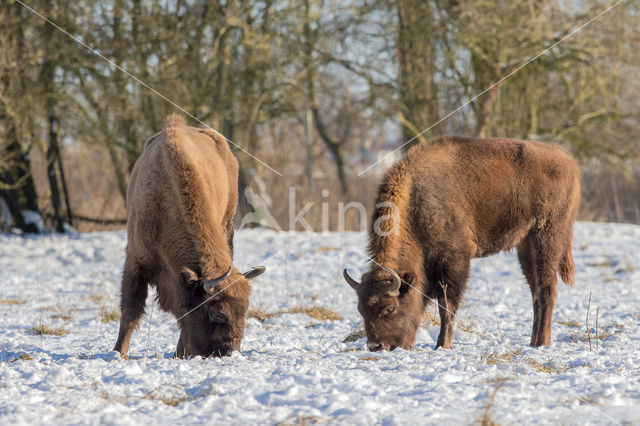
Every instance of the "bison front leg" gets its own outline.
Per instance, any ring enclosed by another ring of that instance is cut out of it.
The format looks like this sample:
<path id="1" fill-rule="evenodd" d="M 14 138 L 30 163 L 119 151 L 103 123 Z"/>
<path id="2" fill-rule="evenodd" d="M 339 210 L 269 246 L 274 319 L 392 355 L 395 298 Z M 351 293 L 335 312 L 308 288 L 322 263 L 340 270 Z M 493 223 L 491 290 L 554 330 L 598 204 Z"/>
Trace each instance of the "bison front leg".
<path id="1" fill-rule="evenodd" d="M 450 263 L 448 267 L 441 268 L 437 276 L 437 296 L 441 325 L 439 334 L 435 349 L 442 347 L 448 349 L 452 349 L 452 338 L 455 316 L 461 300 L 470 268 L 470 259 L 460 259 L 456 262 Z M 451 270 L 451 265 L 455 268 Z"/>
<path id="2" fill-rule="evenodd" d="M 455 319 L 455 315 L 459 303 L 455 298 L 451 298 L 449 292 L 449 285 L 445 283 L 439 283 L 438 296 L 438 303 L 441 327 L 435 349 L 442 347 L 446 349 L 452 349 L 452 336 Z"/>
<path id="3" fill-rule="evenodd" d="M 127 357 L 131 336 L 144 312 L 148 288 L 142 273 L 137 265 L 132 265 L 126 261 L 121 286 L 121 313 L 119 333 L 114 350 L 120 353 L 123 358 Z"/>
<path id="4" fill-rule="evenodd" d="M 184 343 L 184 332 L 181 330 L 174 358 L 186 358 L 186 349 Z"/>

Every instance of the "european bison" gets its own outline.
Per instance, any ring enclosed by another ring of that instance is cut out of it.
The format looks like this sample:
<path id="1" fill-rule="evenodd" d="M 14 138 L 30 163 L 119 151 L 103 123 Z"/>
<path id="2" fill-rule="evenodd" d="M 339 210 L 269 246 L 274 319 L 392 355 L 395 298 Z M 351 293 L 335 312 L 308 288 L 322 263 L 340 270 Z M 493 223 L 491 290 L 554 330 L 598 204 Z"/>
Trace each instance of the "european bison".
<path id="1" fill-rule="evenodd" d="M 127 232 L 128 240 L 121 289 L 121 316 L 119 334 L 114 349 L 126 358 L 132 333 L 143 313 L 149 284 L 156 286 L 160 308 L 177 316 L 181 332 L 176 351 L 177 356 L 226 356 L 239 347 L 244 331 L 250 291 L 249 280 L 265 272 L 262 266 L 241 274 L 232 265 L 233 218 L 237 202 L 238 165 L 223 136 L 212 130 L 187 127 L 182 117 L 174 114 L 166 118 L 162 131 L 149 139 L 132 172 L 127 195 Z"/>
<path id="2" fill-rule="evenodd" d="M 574 159 L 559 147 L 536 142 L 505 139 L 478 139 L 459 137 L 440 137 L 412 149 L 388 171 L 380 187 L 370 230 L 369 252 L 373 262 L 359 284 L 344 271 L 344 277 L 358 294 L 358 309 L 363 317 L 370 351 L 412 347 L 429 299 L 438 299 L 441 327 L 436 347 L 451 348 L 454 317 L 464 292 L 472 258 L 487 256 L 516 247 L 521 267 L 532 292 L 534 313 L 531 346 L 549 345 L 553 307 L 556 296 L 557 272 L 566 284 L 573 284 L 574 268 L 572 256 L 573 223 L 577 214 L 580 193 L 579 170 Z"/>

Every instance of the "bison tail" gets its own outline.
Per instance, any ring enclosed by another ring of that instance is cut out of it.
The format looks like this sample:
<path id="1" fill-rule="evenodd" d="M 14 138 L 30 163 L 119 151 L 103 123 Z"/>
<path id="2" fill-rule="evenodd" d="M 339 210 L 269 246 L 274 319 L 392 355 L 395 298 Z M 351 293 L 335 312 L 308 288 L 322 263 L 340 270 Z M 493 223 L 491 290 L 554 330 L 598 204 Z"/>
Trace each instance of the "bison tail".
<path id="1" fill-rule="evenodd" d="M 568 285 L 573 285 L 574 281 L 575 268 L 574 263 L 572 257 L 572 253 L 571 244 L 569 244 L 567 249 L 563 255 L 560 265 L 560 276 L 563 282 Z"/>
<path id="2" fill-rule="evenodd" d="M 166 117 L 163 124 L 163 130 L 167 130 L 171 128 L 180 127 L 182 127 L 186 125 L 184 118 L 181 115 L 174 113 Z"/>

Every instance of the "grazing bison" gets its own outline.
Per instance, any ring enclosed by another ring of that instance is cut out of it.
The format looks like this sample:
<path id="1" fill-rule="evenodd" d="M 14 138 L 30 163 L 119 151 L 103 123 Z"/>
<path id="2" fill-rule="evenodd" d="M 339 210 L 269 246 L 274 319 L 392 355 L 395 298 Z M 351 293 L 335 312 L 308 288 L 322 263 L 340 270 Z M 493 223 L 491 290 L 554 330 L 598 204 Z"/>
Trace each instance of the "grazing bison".
<path id="1" fill-rule="evenodd" d="M 370 351 L 412 347 L 429 299 L 437 299 L 442 324 L 436 347 L 451 348 L 454 317 L 464 292 L 472 258 L 486 256 L 516 247 L 522 270 L 531 289 L 534 312 L 531 346 L 549 345 L 558 272 L 565 284 L 572 284 L 574 275 L 572 255 L 573 224 L 578 210 L 580 190 L 579 171 L 575 160 L 560 147 L 535 142 L 504 139 L 477 139 L 458 137 L 441 137 L 413 148 L 388 171 L 380 187 L 370 231 L 369 253 L 373 262 L 359 283 L 344 270 L 344 277 L 358 295 L 358 309 L 363 317 Z"/>
<path id="2" fill-rule="evenodd" d="M 223 136 L 214 131 L 187 127 L 182 117 L 172 114 L 165 121 L 162 131 L 147 141 L 143 152 L 133 169 L 127 195 L 127 232 L 128 240 L 121 289 L 121 316 L 119 333 L 114 350 L 126 357 L 132 333 L 143 313 L 149 284 L 156 286 L 160 308 L 176 315 L 181 331 L 176 352 L 177 356 L 226 356 L 239 347 L 244 331 L 250 291 L 248 281 L 264 272 L 264 267 L 255 268 L 241 275 L 232 265 L 233 218 L 237 202 L 238 165 Z"/>

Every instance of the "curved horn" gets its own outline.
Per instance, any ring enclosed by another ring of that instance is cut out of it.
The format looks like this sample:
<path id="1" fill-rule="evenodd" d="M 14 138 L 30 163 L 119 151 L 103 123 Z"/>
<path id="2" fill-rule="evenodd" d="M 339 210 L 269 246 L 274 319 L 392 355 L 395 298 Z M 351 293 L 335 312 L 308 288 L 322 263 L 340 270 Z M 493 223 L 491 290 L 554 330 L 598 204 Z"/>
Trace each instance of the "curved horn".
<path id="1" fill-rule="evenodd" d="M 353 279 L 348 273 L 346 267 L 343 271 L 343 275 L 348 284 L 355 290 L 357 291 L 357 290 L 360 285 L 360 283 Z"/>
<path id="2" fill-rule="evenodd" d="M 226 273 L 219 277 L 206 281 L 203 285 L 204 290 L 208 293 L 210 293 L 214 292 L 216 287 L 222 283 L 230 274 L 232 269 L 230 266 Z"/>
<path id="3" fill-rule="evenodd" d="M 256 266 L 254 267 L 248 271 L 244 272 L 242 275 L 248 280 L 252 280 L 252 279 L 257 277 L 262 274 L 267 270 L 264 266 Z"/>
<path id="4" fill-rule="evenodd" d="M 391 269 L 381 265 L 384 270 L 391 274 L 392 278 L 392 282 L 389 286 L 387 290 L 390 296 L 397 296 L 399 295 L 399 291 L 401 284 L 401 280 L 397 273 Z"/>

